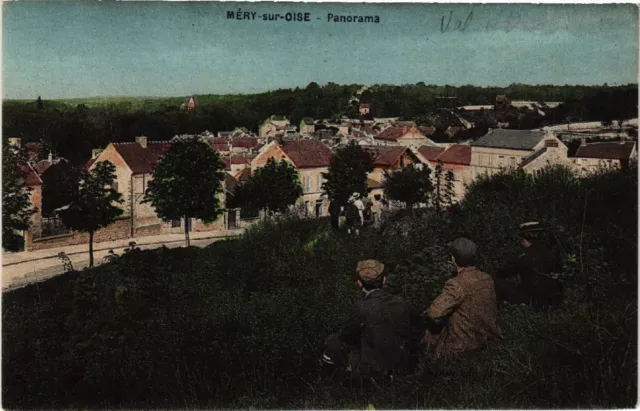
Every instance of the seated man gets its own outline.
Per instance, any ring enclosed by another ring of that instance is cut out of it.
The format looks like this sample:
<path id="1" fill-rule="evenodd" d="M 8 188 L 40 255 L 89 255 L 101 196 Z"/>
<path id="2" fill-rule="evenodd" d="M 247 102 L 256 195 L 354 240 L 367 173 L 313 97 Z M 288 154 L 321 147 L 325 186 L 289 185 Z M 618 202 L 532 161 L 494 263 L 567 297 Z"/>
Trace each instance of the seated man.
<path id="1" fill-rule="evenodd" d="M 562 262 L 560 256 L 556 253 L 543 241 L 542 236 L 544 229 L 539 222 L 531 222 L 520 225 L 519 232 L 523 251 L 498 271 L 495 279 L 496 293 L 499 301 L 504 301 L 514 304 L 528 304 L 536 308 L 541 308 L 551 305 L 559 304 L 563 299 L 563 288 L 561 282 L 551 277 L 551 273 L 559 273 L 562 269 Z M 519 284 L 515 284 L 507 280 L 519 275 Z"/>
<path id="2" fill-rule="evenodd" d="M 457 275 L 446 282 L 443 291 L 423 314 L 428 331 L 424 339 L 427 353 L 436 356 L 451 356 L 482 348 L 486 345 L 487 341 L 501 339 L 501 333 L 497 323 L 497 306 L 494 285 L 492 278 L 475 267 L 476 253 L 477 248 L 475 243 L 465 238 L 459 238 L 450 243 L 450 248 L 453 263 L 456 267 Z"/>
<path id="3" fill-rule="evenodd" d="M 322 378 L 331 378 L 338 367 L 348 370 L 353 379 L 367 377 L 380 381 L 391 374 L 393 370 L 403 366 L 409 357 L 410 333 L 410 311 L 406 303 L 401 297 L 393 295 L 385 288 L 386 276 L 383 272 L 385 266 L 377 260 L 367 260 L 358 262 L 356 283 L 362 290 L 361 298 L 357 302 L 350 322 L 338 333 L 330 335 L 325 342 L 325 351 L 323 355 Z"/>

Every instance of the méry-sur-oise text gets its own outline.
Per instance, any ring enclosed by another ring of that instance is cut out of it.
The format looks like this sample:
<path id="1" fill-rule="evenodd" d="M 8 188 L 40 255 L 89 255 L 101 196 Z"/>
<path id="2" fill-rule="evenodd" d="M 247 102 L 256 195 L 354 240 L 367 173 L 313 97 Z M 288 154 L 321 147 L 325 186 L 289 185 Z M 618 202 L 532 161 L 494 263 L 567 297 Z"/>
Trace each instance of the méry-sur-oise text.
<path id="1" fill-rule="evenodd" d="M 256 20 L 271 21 L 298 22 L 309 22 L 313 20 L 322 20 L 321 16 L 313 18 L 309 12 L 266 13 L 260 13 L 239 9 L 236 11 L 227 11 L 226 16 L 227 19 L 255 21 Z M 329 13 L 326 16 L 326 22 L 345 23 L 380 23 L 379 16 L 345 15 L 341 15 Z"/>

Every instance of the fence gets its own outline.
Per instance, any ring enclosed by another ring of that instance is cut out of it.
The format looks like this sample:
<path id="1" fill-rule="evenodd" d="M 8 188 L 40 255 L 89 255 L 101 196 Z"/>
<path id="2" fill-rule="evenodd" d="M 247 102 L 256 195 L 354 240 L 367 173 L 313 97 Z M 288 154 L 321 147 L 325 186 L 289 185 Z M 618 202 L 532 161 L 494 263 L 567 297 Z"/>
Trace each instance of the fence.
<path id="1" fill-rule="evenodd" d="M 34 238 L 41 238 L 59 235 L 71 233 L 73 230 L 65 226 L 62 222 L 58 217 L 54 217 L 46 218 L 43 217 L 41 220 L 40 230 L 33 230 Z"/>

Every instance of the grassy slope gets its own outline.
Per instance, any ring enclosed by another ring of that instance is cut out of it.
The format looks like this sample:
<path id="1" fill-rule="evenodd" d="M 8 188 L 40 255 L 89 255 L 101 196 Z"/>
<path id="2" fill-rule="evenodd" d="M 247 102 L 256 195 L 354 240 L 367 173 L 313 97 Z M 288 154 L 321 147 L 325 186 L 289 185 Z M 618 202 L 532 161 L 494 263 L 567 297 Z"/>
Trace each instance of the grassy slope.
<path id="1" fill-rule="evenodd" d="M 357 239 L 330 234 L 327 221 L 285 221 L 257 227 L 238 240 L 213 244 L 204 250 L 184 249 L 132 252 L 115 262 L 77 275 L 68 275 L 6 294 L 3 303 L 3 395 L 5 407 L 156 407 L 361 408 L 372 402 L 377 408 L 483 408 L 629 407 L 636 402 L 636 288 L 620 279 L 627 270 L 607 256 L 606 246 L 621 248 L 614 238 L 603 239 L 596 220 L 583 231 L 584 260 L 582 266 L 570 255 L 564 275 L 568 294 L 564 306 L 539 314 L 521 306 L 500 311 L 505 344 L 454 361 L 425 358 L 420 367 L 426 372 L 402 378 L 383 392 L 335 387 L 320 391 L 313 388 L 324 337 L 343 323 L 356 293 L 350 280 L 356 260 L 374 257 L 383 260 L 390 271 L 392 287 L 403 294 L 417 313 L 425 308 L 441 288 L 450 270 L 444 245 L 449 238 L 471 228 L 481 238 L 482 268 L 490 271 L 503 257 L 484 248 L 509 252 L 509 217 L 500 206 L 500 195 L 488 191 L 495 204 L 487 204 L 473 192 L 469 198 L 475 202 L 454 215 L 454 221 L 429 214 L 396 221 L 383 234 L 370 232 Z M 626 187 L 616 179 L 605 180 L 609 198 Z M 553 204 L 545 200 L 546 209 L 565 213 L 564 198 Z M 518 198 L 508 201 L 511 214 L 520 207 Z M 616 219 L 607 220 L 607 232 L 614 232 Z M 599 196 L 592 194 L 589 201 L 598 208 Z M 544 190 L 555 196 L 554 187 L 545 186 Z M 563 191 L 569 194 L 570 187 L 564 182 Z"/>

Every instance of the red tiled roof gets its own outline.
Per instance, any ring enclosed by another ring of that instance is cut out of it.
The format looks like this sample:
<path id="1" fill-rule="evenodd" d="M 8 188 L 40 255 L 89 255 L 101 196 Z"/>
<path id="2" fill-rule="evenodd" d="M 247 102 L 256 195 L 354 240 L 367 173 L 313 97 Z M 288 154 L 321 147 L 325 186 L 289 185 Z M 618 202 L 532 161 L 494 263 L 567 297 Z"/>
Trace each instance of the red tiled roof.
<path id="1" fill-rule="evenodd" d="M 434 134 L 436 130 L 436 128 L 435 127 L 431 127 L 421 126 L 417 128 L 426 136 L 429 136 Z"/>
<path id="2" fill-rule="evenodd" d="M 232 165 L 245 164 L 249 164 L 251 163 L 251 159 L 241 156 L 225 156 L 223 159 L 226 169 L 230 169 L 231 164 Z"/>
<path id="3" fill-rule="evenodd" d="M 234 147 L 247 148 L 253 148 L 257 146 L 258 144 L 258 139 L 256 138 L 237 138 L 232 141 L 232 146 Z"/>
<path id="4" fill-rule="evenodd" d="M 238 173 L 234 176 L 238 181 L 242 182 L 246 181 L 250 178 L 251 174 L 251 172 L 250 168 L 244 168 Z"/>
<path id="5" fill-rule="evenodd" d="M 226 145 L 228 140 L 227 139 L 226 137 L 216 137 L 211 140 L 213 140 L 213 144 L 224 144 Z"/>
<path id="6" fill-rule="evenodd" d="M 154 162 L 154 157 L 149 154 L 147 150 L 142 147 L 139 143 L 112 143 L 115 149 L 132 171 L 134 174 L 145 173 L 152 173 L 152 168 L 151 164 Z"/>
<path id="7" fill-rule="evenodd" d="M 388 167 L 392 166 L 397 162 L 400 157 L 407 149 L 406 147 L 402 146 L 382 146 L 380 147 L 367 148 L 366 150 L 372 153 L 374 157 L 374 167 Z"/>
<path id="8" fill-rule="evenodd" d="M 153 158 L 155 164 L 152 164 L 155 166 L 162 156 L 171 148 L 172 144 L 171 142 L 148 142 L 147 149 L 150 153 Z"/>
<path id="9" fill-rule="evenodd" d="M 84 171 L 88 171 L 91 166 L 92 166 L 95 161 L 97 157 L 96 158 L 92 158 L 86 162 L 82 168 Z"/>
<path id="10" fill-rule="evenodd" d="M 42 160 L 34 165 L 33 167 L 36 172 L 38 175 L 42 175 L 52 164 L 47 160 Z"/>
<path id="11" fill-rule="evenodd" d="M 387 128 L 376 136 L 375 137 L 376 139 L 393 141 L 397 141 L 401 137 L 407 132 L 407 127 L 398 127 L 392 126 Z"/>
<path id="12" fill-rule="evenodd" d="M 441 147 L 431 146 L 421 146 L 418 150 L 419 152 L 426 160 L 431 161 L 436 161 L 438 156 L 442 153 L 445 149 Z"/>
<path id="13" fill-rule="evenodd" d="M 160 158 L 168 151 L 172 144 L 168 142 L 149 142 L 146 149 L 142 147 L 139 143 L 113 143 L 113 146 L 130 168 L 134 174 L 145 173 L 152 173 Z"/>
<path id="14" fill-rule="evenodd" d="M 437 160 L 449 164 L 470 165 L 471 155 L 471 147 L 468 145 L 463 145 L 455 144 L 450 146 L 442 153 L 437 157 Z"/>
<path id="15" fill-rule="evenodd" d="M 26 186 L 34 186 L 41 185 L 42 181 L 33 168 L 27 164 L 21 164 L 17 166 L 23 178 Z"/>
<path id="16" fill-rule="evenodd" d="M 360 104 L 360 108 L 370 108 L 370 104 L 365 103 L 361 103 L 363 104 Z"/>
<path id="17" fill-rule="evenodd" d="M 224 151 L 229 151 L 228 143 L 220 144 L 213 143 L 209 145 L 216 151 L 221 151 L 226 152 Z"/>
<path id="18" fill-rule="evenodd" d="M 285 141 L 280 145 L 282 149 L 294 164 L 296 168 L 329 167 L 332 155 L 331 151 L 327 146 L 316 140 L 295 140 L 293 141 Z"/>
<path id="19" fill-rule="evenodd" d="M 606 142 L 602 143 L 592 143 L 581 146 L 576 152 L 575 157 L 583 158 L 606 159 L 612 159 L 625 160 L 629 159 L 635 145 L 635 142 Z"/>
<path id="20" fill-rule="evenodd" d="M 236 178 L 228 173 L 225 173 L 225 189 L 226 191 L 231 193 L 235 187 L 239 182 Z"/>

